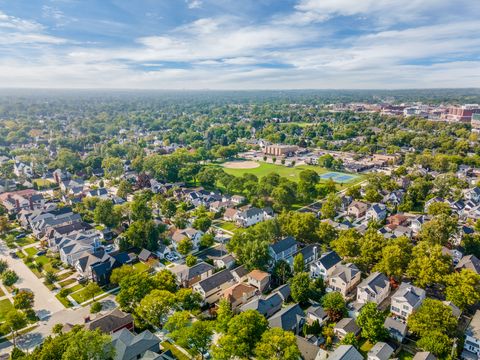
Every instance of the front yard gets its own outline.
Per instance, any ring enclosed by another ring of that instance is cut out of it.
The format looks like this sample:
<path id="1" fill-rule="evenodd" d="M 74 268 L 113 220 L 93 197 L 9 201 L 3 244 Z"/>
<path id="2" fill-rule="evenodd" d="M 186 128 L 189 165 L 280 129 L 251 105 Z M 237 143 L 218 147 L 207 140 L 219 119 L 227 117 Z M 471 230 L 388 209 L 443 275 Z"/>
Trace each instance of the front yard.
<path id="1" fill-rule="evenodd" d="M 5 319 L 6 314 L 11 310 L 13 309 L 13 306 L 9 299 L 2 299 L 4 300 L 0 300 L 0 322 L 3 322 Z"/>

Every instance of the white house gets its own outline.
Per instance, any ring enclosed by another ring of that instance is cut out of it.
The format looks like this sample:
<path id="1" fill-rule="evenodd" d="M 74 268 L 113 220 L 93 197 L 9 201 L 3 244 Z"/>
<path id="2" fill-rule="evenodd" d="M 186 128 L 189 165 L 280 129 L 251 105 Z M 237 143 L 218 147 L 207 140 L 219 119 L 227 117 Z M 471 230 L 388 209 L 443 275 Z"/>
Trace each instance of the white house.
<path id="1" fill-rule="evenodd" d="M 322 277 L 325 281 L 328 276 L 332 273 L 336 266 L 341 263 L 341 258 L 336 252 L 332 250 L 321 255 L 319 259 L 318 259 L 310 265 L 310 277 L 315 278 Z"/>
<path id="2" fill-rule="evenodd" d="M 361 303 L 373 302 L 377 304 L 377 305 L 387 298 L 390 292 L 390 282 L 386 275 L 379 272 L 375 272 L 371 274 L 358 285 L 357 290 L 357 301 Z"/>
<path id="3" fill-rule="evenodd" d="M 256 224 L 272 217 L 273 217 L 273 211 L 269 208 L 260 209 L 255 207 L 251 207 L 243 211 L 238 212 L 235 216 L 235 220 L 239 226 L 248 227 Z"/>
<path id="4" fill-rule="evenodd" d="M 470 323 L 465 333 L 466 336 L 464 346 L 464 351 L 468 351 L 468 352 L 476 354 L 477 357 L 480 357 L 480 311 L 477 310 Z M 468 358 L 463 354 L 462 352 L 462 358 Z M 473 357 L 468 357 L 471 358 Z"/>
<path id="5" fill-rule="evenodd" d="M 297 251 L 297 242 L 293 237 L 289 236 L 273 244 L 269 245 L 269 252 L 272 265 L 279 261 L 283 260 L 287 262 L 291 265 L 293 264 L 293 256 Z"/>
<path id="6" fill-rule="evenodd" d="M 367 210 L 366 215 L 365 215 L 367 220 L 372 220 L 381 221 L 385 219 L 387 215 L 387 212 L 385 204 L 375 203 Z"/>
<path id="7" fill-rule="evenodd" d="M 393 314 L 406 319 L 409 315 L 421 305 L 426 296 L 426 292 L 422 289 L 414 286 L 408 283 L 402 283 L 399 287 L 395 293 L 391 298 L 391 306 L 390 310 Z"/>

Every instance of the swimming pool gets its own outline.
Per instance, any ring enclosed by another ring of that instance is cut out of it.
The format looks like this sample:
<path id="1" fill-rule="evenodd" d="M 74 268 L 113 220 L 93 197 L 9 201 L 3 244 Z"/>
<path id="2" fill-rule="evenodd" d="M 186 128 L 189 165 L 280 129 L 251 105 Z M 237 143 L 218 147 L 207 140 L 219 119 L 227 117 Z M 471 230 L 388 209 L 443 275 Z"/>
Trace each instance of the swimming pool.
<path id="1" fill-rule="evenodd" d="M 326 180 L 331 179 L 336 182 L 343 183 L 349 182 L 357 177 L 356 175 L 334 172 L 328 172 L 321 175 L 319 176 L 323 179 Z"/>

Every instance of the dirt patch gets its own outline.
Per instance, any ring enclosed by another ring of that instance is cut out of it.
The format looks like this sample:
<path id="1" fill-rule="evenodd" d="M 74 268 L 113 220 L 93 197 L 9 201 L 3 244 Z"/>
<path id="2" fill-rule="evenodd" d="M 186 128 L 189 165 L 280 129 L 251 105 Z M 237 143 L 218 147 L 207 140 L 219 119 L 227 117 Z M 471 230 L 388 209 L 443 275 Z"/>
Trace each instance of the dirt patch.
<path id="1" fill-rule="evenodd" d="M 259 167 L 261 165 L 257 162 L 253 161 L 231 161 L 223 164 L 222 166 L 226 168 L 237 169 L 250 169 Z"/>

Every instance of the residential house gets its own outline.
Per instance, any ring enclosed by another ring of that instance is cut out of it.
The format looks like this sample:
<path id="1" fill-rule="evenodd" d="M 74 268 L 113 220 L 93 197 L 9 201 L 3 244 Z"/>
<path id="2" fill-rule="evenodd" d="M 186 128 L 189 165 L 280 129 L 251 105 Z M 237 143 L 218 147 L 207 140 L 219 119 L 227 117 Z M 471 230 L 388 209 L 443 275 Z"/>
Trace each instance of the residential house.
<path id="1" fill-rule="evenodd" d="M 476 358 L 480 357 L 480 310 L 477 310 L 471 320 L 470 323 L 465 332 L 466 336 L 464 346 L 464 351 L 475 354 Z M 462 352 L 462 358 L 473 358 L 465 356 Z M 469 354 L 464 354 L 467 355 Z"/>
<path id="2" fill-rule="evenodd" d="M 146 330 L 139 334 L 135 335 L 127 329 L 125 328 L 112 334 L 112 344 L 115 349 L 115 353 L 114 360 L 138 360 L 148 351 L 156 353 L 160 352 L 160 339 L 148 330 Z"/>
<path id="3" fill-rule="evenodd" d="M 286 331 L 291 331 L 295 334 L 299 334 L 302 330 L 305 323 L 305 315 L 301 307 L 297 304 L 292 304 L 282 309 L 268 319 L 269 326 L 272 328 L 276 327 L 281 328 Z"/>
<path id="4" fill-rule="evenodd" d="M 391 317 L 387 317 L 384 323 L 384 327 L 388 332 L 391 338 L 395 340 L 401 344 L 404 340 L 407 334 L 407 324 Z"/>
<path id="5" fill-rule="evenodd" d="M 187 227 L 189 228 L 181 229 L 176 229 L 172 235 L 171 234 L 172 243 L 175 249 L 177 249 L 178 244 L 183 240 L 186 238 L 192 240 L 194 250 L 195 249 L 197 249 L 199 245 L 200 240 L 204 233 L 203 231 L 194 229 L 195 228 Z"/>
<path id="6" fill-rule="evenodd" d="M 397 290 L 391 297 L 391 304 L 390 311 L 395 315 L 401 317 L 405 319 L 415 310 L 421 305 L 426 296 L 426 292 L 422 289 L 414 286 L 408 283 L 402 283 Z"/>
<path id="7" fill-rule="evenodd" d="M 338 265 L 333 271 L 331 275 L 328 279 L 328 284 L 331 289 L 339 292 L 345 297 L 354 289 L 361 280 L 361 273 L 357 266 L 349 263 L 344 265 L 342 264 Z"/>
<path id="8" fill-rule="evenodd" d="M 357 219 L 362 217 L 365 216 L 369 206 L 368 204 L 363 202 L 358 201 L 354 201 L 348 206 L 347 211 L 347 215 L 357 218 Z"/>
<path id="9" fill-rule="evenodd" d="M 299 350 L 301 354 L 301 359 L 304 360 L 321 360 L 324 351 L 315 344 L 309 341 L 305 338 L 301 337 L 297 335 L 296 338 L 297 345 Z"/>
<path id="10" fill-rule="evenodd" d="M 241 311 L 252 310 L 256 310 L 261 314 L 268 318 L 270 317 L 281 309 L 283 304 L 287 301 L 290 296 L 290 288 L 288 284 L 287 284 L 280 287 L 273 292 L 267 296 L 261 295 L 254 299 L 248 303 L 241 306 Z"/>
<path id="11" fill-rule="evenodd" d="M 165 258 L 167 254 L 171 253 L 171 251 L 169 247 L 162 243 L 160 243 L 155 253 L 156 255 L 159 259 L 163 259 Z"/>
<path id="12" fill-rule="evenodd" d="M 186 288 L 192 287 L 192 286 L 200 281 L 204 280 L 213 275 L 215 268 L 211 265 L 205 262 L 200 262 L 189 268 L 186 264 L 179 265 L 171 269 L 172 273 L 176 276 L 178 284 Z"/>
<path id="13" fill-rule="evenodd" d="M 417 352 L 413 358 L 411 359 L 414 360 L 437 360 L 437 359 L 432 353 L 428 352 Z"/>
<path id="14" fill-rule="evenodd" d="M 139 254 L 138 256 L 138 260 L 143 262 L 147 262 L 153 260 L 157 259 L 156 258 L 155 254 L 148 250 L 144 248 L 143 248 Z"/>
<path id="15" fill-rule="evenodd" d="M 14 165 L 13 170 L 14 175 L 21 178 L 32 178 L 34 174 L 33 173 L 33 169 L 31 164 L 29 165 L 19 161 L 15 161 Z"/>
<path id="16" fill-rule="evenodd" d="M 455 267 L 456 272 L 457 271 L 461 271 L 463 269 L 469 269 L 474 271 L 475 273 L 480 274 L 480 260 L 474 255 L 468 255 L 461 258 L 461 259 Z"/>
<path id="17" fill-rule="evenodd" d="M 476 186 L 475 187 L 470 189 L 466 190 L 464 195 L 467 200 L 470 200 L 477 204 L 480 203 L 480 187 Z"/>
<path id="18" fill-rule="evenodd" d="M 244 227 L 248 227 L 273 217 L 273 211 L 269 208 L 260 209 L 255 207 L 251 207 L 247 209 L 239 212 L 235 215 L 235 220 L 238 225 Z"/>
<path id="19" fill-rule="evenodd" d="M 0 194 L 0 202 L 9 214 L 15 214 L 23 210 L 29 209 L 27 210 L 43 209 L 45 206 L 45 200 L 43 195 L 32 189 L 26 189 L 12 192 L 8 192 Z"/>
<path id="20" fill-rule="evenodd" d="M 302 254 L 303 259 L 305 267 L 305 268 L 309 268 L 310 264 L 317 260 L 318 256 L 318 245 L 314 244 L 309 244 L 299 249 L 293 256 L 294 259 L 298 254 Z"/>
<path id="21" fill-rule="evenodd" d="M 57 241 L 56 239 L 54 240 L 56 245 L 51 247 L 51 250 L 56 250 L 59 252 L 61 261 L 69 265 L 74 266 L 76 261 L 82 257 L 83 257 L 85 252 L 90 251 L 95 251 L 99 248 L 100 244 L 100 236 L 96 233 L 91 234 L 80 232 L 76 232 L 76 233 L 62 237 Z"/>
<path id="22" fill-rule="evenodd" d="M 233 195 L 230 199 L 230 200 L 233 204 L 238 205 L 243 204 L 246 200 L 247 199 L 243 196 L 239 195 Z"/>
<path id="23" fill-rule="evenodd" d="M 355 336 L 359 336 L 361 331 L 360 327 L 358 327 L 358 326 L 353 318 L 344 318 L 342 319 L 336 323 L 333 329 L 335 335 L 341 340 L 349 333 L 353 333 Z"/>
<path id="24" fill-rule="evenodd" d="M 328 360 L 364 360 L 363 355 L 352 345 L 339 345 L 328 358 Z"/>
<path id="25" fill-rule="evenodd" d="M 270 281 L 270 277 L 271 277 L 269 273 L 259 270 L 254 270 L 247 274 L 247 283 L 257 288 L 260 292 L 264 292 L 269 286 Z"/>
<path id="26" fill-rule="evenodd" d="M 74 262 L 74 266 L 78 273 L 102 286 L 110 283 L 110 277 L 113 270 L 123 265 L 131 262 L 129 255 L 125 252 L 106 253 L 102 248 L 101 250 L 90 250 L 86 251 Z"/>
<path id="27" fill-rule="evenodd" d="M 249 273 L 247 269 L 242 265 L 241 265 L 232 270 L 231 271 L 232 274 L 237 282 L 243 282 L 247 280 L 247 277 Z"/>
<path id="28" fill-rule="evenodd" d="M 227 208 L 224 213 L 223 215 L 223 219 L 226 221 L 235 221 L 239 212 L 240 211 L 234 208 Z"/>
<path id="29" fill-rule="evenodd" d="M 133 317 L 130 313 L 125 313 L 118 308 L 116 308 L 108 313 L 92 320 L 85 324 L 85 329 L 93 331 L 97 329 L 103 333 L 110 335 L 123 329 L 131 330 L 132 331 L 134 327 L 134 322 Z"/>
<path id="30" fill-rule="evenodd" d="M 289 236 L 273 244 L 269 245 L 269 251 L 271 264 L 272 266 L 277 262 L 281 260 L 285 261 L 291 265 L 293 264 L 293 256 L 297 251 L 297 242 L 293 237 Z"/>
<path id="31" fill-rule="evenodd" d="M 385 274 L 378 272 L 374 272 L 371 274 L 358 285 L 357 290 L 357 302 L 363 303 L 372 302 L 376 303 L 378 305 L 387 298 L 390 292 L 390 282 L 388 278 Z"/>
<path id="32" fill-rule="evenodd" d="M 384 342 L 377 342 L 370 350 L 367 355 L 367 360 L 386 360 L 390 359 L 390 358 L 394 352 L 394 349 L 388 344 Z"/>
<path id="33" fill-rule="evenodd" d="M 391 192 L 388 195 L 384 197 L 384 202 L 390 204 L 394 205 L 392 206 L 397 206 L 401 204 L 405 196 L 405 191 L 401 190 L 395 190 Z"/>
<path id="34" fill-rule="evenodd" d="M 235 279 L 229 270 L 225 269 L 212 275 L 205 279 L 201 280 L 193 285 L 193 290 L 198 293 L 202 296 L 204 302 L 211 304 L 215 303 L 222 297 L 225 290 L 231 286 L 236 283 Z"/>
<path id="35" fill-rule="evenodd" d="M 235 258 L 230 254 L 226 254 L 226 255 L 213 259 L 215 267 L 220 269 L 223 268 L 231 269 L 235 264 Z"/>
<path id="36" fill-rule="evenodd" d="M 232 311 L 236 312 L 237 309 L 243 305 L 249 302 L 259 291 L 256 287 L 249 285 L 245 283 L 237 283 L 232 286 L 224 291 L 223 296 L 231 305 Z"/>
<path id="37" fill-rule="evenodd" d="M 378 203 L 374 203 L 367 211 L 365 215 L 365 216 L 367 220 L 382 221 L 386 218 L 387 214 L 387 209 L 385 205 L 383 204 Z"/>
<path id="38" fill-rule="evenodd" d="M 336 252 L 332 250 L 325 253 L 321 255 L 319 259 L 317 259 L 314 263 L 310 264 L 310 277 L 315 278 L 322 277 L 325 281 L 330 276 L 337 265 L 340 264 L 342 259 L 340 257 Z"/>
<path id="39" fill-rule="evenodd" d="M 322 325 L 328 318 L 328 316 L 322 306 L 318 305 L 311 305 L 306 311 L 306 320 L 309 325 L 313 324 L 314 322 L 318 322 L 319 325 Z"/>

